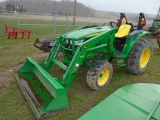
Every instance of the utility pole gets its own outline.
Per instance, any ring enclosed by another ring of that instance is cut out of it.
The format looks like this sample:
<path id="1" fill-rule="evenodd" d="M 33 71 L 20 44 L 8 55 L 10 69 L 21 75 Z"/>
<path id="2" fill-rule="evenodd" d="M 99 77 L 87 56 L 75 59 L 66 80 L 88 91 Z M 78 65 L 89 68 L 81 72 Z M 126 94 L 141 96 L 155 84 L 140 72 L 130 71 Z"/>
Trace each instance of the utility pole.
<path id="1" fill-rule="evenodd" d="M 76 0 L 75 0 L 74 5 L 74 12 L 73 21 L 73 25 L 75 25 L 75 21 L 76 13 Z"/>
<path id="2" fill-rule="evenodd" d="M 54 31 L 54 34 L 56 34 L 56 2 L 54 1 L 53 11 L 52 16 L 53 14 L 53 19 L 54 29 L 53 27 Z"/>
<path id="3" fill-rule="evenodd" d="M 157 18 L 159 18 L 160 16 L 160 8 L 159 6 L 158 15 L 157 13 Z"/>

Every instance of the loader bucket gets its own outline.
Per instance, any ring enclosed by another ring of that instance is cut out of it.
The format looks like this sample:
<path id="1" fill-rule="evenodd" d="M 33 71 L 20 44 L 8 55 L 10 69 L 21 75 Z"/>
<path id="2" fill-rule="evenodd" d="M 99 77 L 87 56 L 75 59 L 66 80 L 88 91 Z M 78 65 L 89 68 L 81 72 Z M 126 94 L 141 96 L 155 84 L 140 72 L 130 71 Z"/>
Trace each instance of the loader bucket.
<path id="1" fill-rule="evenodd" d="M 26 98 L 29 103 L 30 106 L 38 119 L 44 117 L 55 114 L 56 113 L 68 107 L 67 90 L 59 83 L 57 78 L 52 77 L 43 67 L 32 58 L 28 57 L 26 60 L 26 62 L 15 75 L 21 89 Z"/>
<path id="2" fill-rule="evenodd" d="M 50 52 L 50 51 L 53 46 L 55 40 L 50 38 L 37 38 L 33 45 L 37 48 L 45 52 Z"/>

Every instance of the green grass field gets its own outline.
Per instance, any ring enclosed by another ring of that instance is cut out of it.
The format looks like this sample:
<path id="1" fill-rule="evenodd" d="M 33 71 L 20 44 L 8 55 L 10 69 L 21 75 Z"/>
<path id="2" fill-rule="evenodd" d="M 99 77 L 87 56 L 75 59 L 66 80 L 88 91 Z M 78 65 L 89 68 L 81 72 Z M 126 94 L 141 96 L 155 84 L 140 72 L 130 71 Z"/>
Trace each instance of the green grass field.
<path id="1" fill-rule="evenodd" d="M 42 52 L 33 46 L 33 44 L 36 38 L 54 38 L 58 35 L 53 35 L 53 28 L 45 26 L 38 27 L 34 26 L 30 27 L 31 26 L 24 26 L 23 29 L 28 29 L 32 32 L 30 40 L 24 39 L 7 39 L 7 35 L 4 34 L 5 30 L 4 23 L 12 26 L 17 27 L 17 19 L 6 19 L 1 18 L 0 21 L 0 79 L 0 120 L 32 120 L 36 119 L 27 102 L 22 94 L 14 76 L 16 71 L 25 63 L 25 58 L 29 56 L 33 57 L 35 59 L 40 62 L 43 62 L 47 55 L 47 54 Z M 113 77 L 108 87 L 100 91 L 94 91 L 89 88 L 86 83 L 86 78 L 87 68 L 81 67 L 78 73 L 74 79 L 68 91 L 69 107 L 64 111 L 54 116 L 49 117 L 44 119 L 49 120 L 74 120 L 80 117 L 90 109 L 96 105 L 105 98 L 112 93 L 117 89 L 125 85 L 136 83 L 155 83 L 160 84 L 160 51 L 157 45 L 156 40 L 152 40 L 155 46 L 153 58 L 149 68 L 144 74 L 138 75 L 131 75 L 127 73 L 125 67 L 117 67 L 113 65 L 114 72 Z M 61 69 L 56 68 L 58 72 Z M 28 21 L 28 23 L 32 23 L 32 21 Z M 61 29 L 63 32 L 63 28 L 58 28 Z M 42 21 L 37 21 L 40 22 Z"/>

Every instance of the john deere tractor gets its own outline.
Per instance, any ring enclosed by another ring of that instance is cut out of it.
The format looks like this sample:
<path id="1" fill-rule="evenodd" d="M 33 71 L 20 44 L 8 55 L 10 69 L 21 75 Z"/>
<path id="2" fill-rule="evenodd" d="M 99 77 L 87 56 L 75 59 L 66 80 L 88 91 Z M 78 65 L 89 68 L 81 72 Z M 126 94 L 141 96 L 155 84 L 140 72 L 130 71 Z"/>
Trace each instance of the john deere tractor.
<path id="1" fill-rule="evenodd" d="M 87 73 L 86 80 L 87 83 L 90 88 L 96 90 L 100 90 L 106 88 L 112 78 L 113 70 L 112 66 L 110 61 L 115 60 L 115 64 L 118 66 L 126 66 L 127 73 L 134 74 L 140 74 L 145 72 L 148 67 L 152 57 L 153 53 L 153 45 L 150 39 L 146 38 L 150 33 L 142 30 L 144 25 L 146 24 L 145 17 L 143 13 L 139 13 L 139 20 L 138 25 L 135 26 L 128 22 L 126 18 L 124 13 L 120 13 L 120 18 L 115 22 L 109 22 L 109 26 L 86 26 L 75 30 L 57 37 L 53 43 L 53 46 L 48 56 L 43 64 L 36 62 L 33 58 L 29 57 L 27 58 L 25 63 L 16 74 L 16 78 L 24 94 L 36 116 L 39 118 L 45 117 L 58 112 L 67 108 L 68 104 L 67 91 L 71 84 L 73 80 L 81 65 L 86 65 L 89 69 Z M 65 71 L 62 79 L 59 79 L 49 74 L 49 72 L 53 64 L 55 64 Z M 63 60 L 61 63 L 58 59 L 59 53 L 63 54 Z"/>
<path id="2" fill-rule="evenodd" d="M 160 19 L 154 19 L 151 27 L 149 27 L 147 31 L 151 32 L 151 36 L 149 37 L 153 38 L 156 38 L 157 40 L 157 42 L 160 49 Z"/>

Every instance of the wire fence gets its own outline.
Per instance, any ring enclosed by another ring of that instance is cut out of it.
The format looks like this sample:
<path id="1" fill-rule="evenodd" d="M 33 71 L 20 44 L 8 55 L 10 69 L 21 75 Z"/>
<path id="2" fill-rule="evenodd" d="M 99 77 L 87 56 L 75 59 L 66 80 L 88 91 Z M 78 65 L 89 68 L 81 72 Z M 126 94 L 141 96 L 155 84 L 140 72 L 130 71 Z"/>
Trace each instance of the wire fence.
<path id="1" fill-rule="evenodd" d="M 37 34 L 38 35 L 42 35 L 47 33 L 45 32 L 52 34 L 60 34 L 65 33 L 77 28 L 88 25 L 104 25 L 102 24 L 107 23 L 110 21 L 116 21 L 115 19 L 113 20 L 109 19 L 111 18 L 106 19 L 102 18 L 97 18 L 83 17 L 79 17 L 75 16 L 75 21 L 76 19 L 75 25 L 73 25 L 73 20 L 74 16 L 62 16 L 54 14 L 44 14 L 36 13 L 38 14 L 28 13 L 17 13 L 9 11 L 1 11 L 0 18 L 2 19 L 6 19 L 5 23 L 9 25 L 13 25 L 13 28 L 14 27 L 21 28 L 25 29 L 32 30 L 32 32 Z M 13 24 L 12 20 L 17 21 L 17 23 L 13 22 L 15 23 Z"/>
<path id="2" fill-rule="evenodd" d="M 117 18 L 115 17 L 101 18 L 81 17 L 75 16 L 75 21 L 76 19 L 75 25 L 73 25 L 73 20 L 74 16 L 62 16 L 54 14 L 44 14 L 36 13 L 36 14 L 24 12 L 23 13 L 19 13 L 11 11 L 1 11 L 0 14 L 0 19 L 6 19 L 5 24 L 12 25 L 13 27 L 30 30 L 33 33 L 31 34 L 35 34 L 39 36 L 59 34 L 62 34 L 70 31 L 83 26 L 92 25 L 102 25 L 107 24 L 111 21 L 112 21 L 116 22 Z M 128 20 L 132 23 L 137 25 L 137 21 L 132 20 Z M 0 30 L 2 30 L 1 27 Z"/>
<path id="3" fill-rule="evenodd" d="M 24 17 L 18 16 L 18 27 L 25 26 L 36 27 L 34 26 L 39 27 L 45 28 L 43 27 L 48 27 L 48 29 L 53 30 L 53 33 L 56 34 L 60 34 L 65 33 L 77 28 L 88 25 L 103 25 L 104 23 L 108 23 L 109 21 L 109 19 L 92 18 L 80 17 L 75 17 L 76 19 L 76 23 L 77 24 L 73 25 L 73 20 L 74 16 L 66 16 L 50 15 L 51 16 L 44 15 L 46 16 L 42 15 L 41 16 L 33 15 L 35 16 L 29 15 L 28 17 Z"/>

